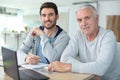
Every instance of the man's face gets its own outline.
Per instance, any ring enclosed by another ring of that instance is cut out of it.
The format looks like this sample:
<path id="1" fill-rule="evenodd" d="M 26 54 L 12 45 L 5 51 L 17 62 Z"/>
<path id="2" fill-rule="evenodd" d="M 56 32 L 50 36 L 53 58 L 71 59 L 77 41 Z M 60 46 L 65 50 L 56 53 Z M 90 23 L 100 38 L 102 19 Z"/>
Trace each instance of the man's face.
<path id="1" fill-rule="evenodd" d="M 42 24 L 46 29 L 50 29 L 54 27 L 55 27 L 57 19 L 58 19 L 58 15 L 55 14 L 54 9 L 50 8 L 43 8 L 41 12 L 40 19 L 42 23 Z"/>
<path id="2" fill-rule="evenodd" d="M 87 35 L 88 36 L 90 36 L 94 34 L 96 30 L 96 28 L 98 28 L 97 24 L 98 26 L 98 15 L 96 18 L 95 15 L 94 16 L 93 11 L 89 8 L 85 8 L 81 10 L 79 10 L 76 14 L 77 20 L 80 27 L 83 33 Z"/>

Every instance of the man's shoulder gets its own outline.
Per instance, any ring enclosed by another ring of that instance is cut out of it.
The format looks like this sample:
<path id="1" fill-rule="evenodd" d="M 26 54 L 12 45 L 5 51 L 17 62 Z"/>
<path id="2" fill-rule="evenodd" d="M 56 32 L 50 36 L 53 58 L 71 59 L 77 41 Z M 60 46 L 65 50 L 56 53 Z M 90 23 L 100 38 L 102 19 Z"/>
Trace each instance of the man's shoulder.
<path id="1" fill-rule="evenodd" d="M 64 35 L 69 36 L 67 32 L 64 30 L 62 30 L 60 34 L 60 35 Z"/>
<path id="2" fill-rule="evenodd" d="M 107 33 L 111 34 L 114 34 L 112 30 L 103 28 L 104 27 L 100 27 L 100 33 L 103 34 L 109 34 Z"/>
<path id="3" fill-rule="evenodd" d="M 70 37 L 68 33 L 66 31 L 62 30 L 60 34 L 59 34 L 57 38 L 63 38 L 70 39 Z"/>
<path id="4" fill-rule="evenodd" d="M 102 38 L 107 39 L 116 39 L 115 36 L 114 32 L 111 30 L 106 29 L 102 28 L 101 27 L 99 34 L 98 34 L 100 39 L 101 38 L 104 39 Z"/>

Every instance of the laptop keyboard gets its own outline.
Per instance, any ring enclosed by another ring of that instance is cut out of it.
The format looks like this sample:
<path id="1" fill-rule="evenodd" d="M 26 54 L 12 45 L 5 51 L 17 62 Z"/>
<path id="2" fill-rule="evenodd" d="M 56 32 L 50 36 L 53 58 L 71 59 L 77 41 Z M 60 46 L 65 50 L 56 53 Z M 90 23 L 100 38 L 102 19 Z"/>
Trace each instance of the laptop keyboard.
<path id="1" fill-rule="evenodd" d="M 21 80 L 22 77 L 22 80 L 24 80 L 25 77 L 25 80 L 46 80 L 50 79 L 46 76 L 35 71 L 28 69 L 24 69 L 26 70 L 21 70 L 19 71 L 20 75 L 20 80 Z"/>

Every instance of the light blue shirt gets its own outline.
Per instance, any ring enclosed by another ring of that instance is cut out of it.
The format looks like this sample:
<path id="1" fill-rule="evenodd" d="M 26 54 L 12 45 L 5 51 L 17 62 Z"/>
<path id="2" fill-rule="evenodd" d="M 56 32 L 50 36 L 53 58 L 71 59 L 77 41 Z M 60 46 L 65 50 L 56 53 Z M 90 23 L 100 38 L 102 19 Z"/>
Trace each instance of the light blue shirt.
<path id="1" fill-rule="evenodd" d="M 42 52 L 42 47 L 40 43 L 39 46 L 37 50 L 37 54 L 40 58 L 40 62 L 45 63 L 49 64 L 47 63 L 49 63 L 48 59 L 44 56 Z M 54 37 L 53 36 L 49 38 L 48 42 L 50 42 L 50 43 L 54 41 Z"/>

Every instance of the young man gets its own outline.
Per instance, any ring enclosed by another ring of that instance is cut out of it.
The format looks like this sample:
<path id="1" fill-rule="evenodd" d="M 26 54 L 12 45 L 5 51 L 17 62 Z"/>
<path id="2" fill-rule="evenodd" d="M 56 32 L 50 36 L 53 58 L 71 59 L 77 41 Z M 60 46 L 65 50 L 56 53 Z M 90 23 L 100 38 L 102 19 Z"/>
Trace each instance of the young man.
<path id="1" fill-rule="evenodd" d="M 19 61 L 24 63 L 25 62 L 31 64 L 36 64 L 40 62 L 44 63 L 48 63 L 58 60 L 60 60 L 61 55 L 63 51 L 67 45 L 69 41 L 69 35 L 62 29 L 57 25 L 56 24 L 57 21 L 59 17 L 58 10 L 56 4 L 52 2 L 45 2 L 45 4 L 44 2 L 40 8 L 40 18 L 42 25 L 42 26 L 34 28 L 28 35 L 26 39 L 23 43 L 21 47 L 19 48 L 17 53 L 18 59 Z M 29 53 L 32 48 L 32 52 L 31 54 L 27 54 Z"/>
<path id="2" fill-rule="evenodd" d="M 96 10 L 93 6 L 88 4 L 84 4 L 83 6 L 82 4 L 76 12 L 76 15 L 79 26 L 81 30 L 78 30 L 75 34 L 70 40 L 68 45 L 64 51 L 61 57 L 61 62 L 57 61 L 50 64 L 48 68 L 50 71 L 67 72 L 71 72 L 86 73 L 95 75 L 94 79 L 97 80 L 101 79 L 102 80 L 120 80 L 120 57 L 118 53 L 117 52 L 116 38 L 114 34 L 111 30 L 106 30 L 103 28 L 98 26 L 98 15 Z M 80 59 L 78 60 L 75 59 L 76 56 L 79 56 Z"/>

